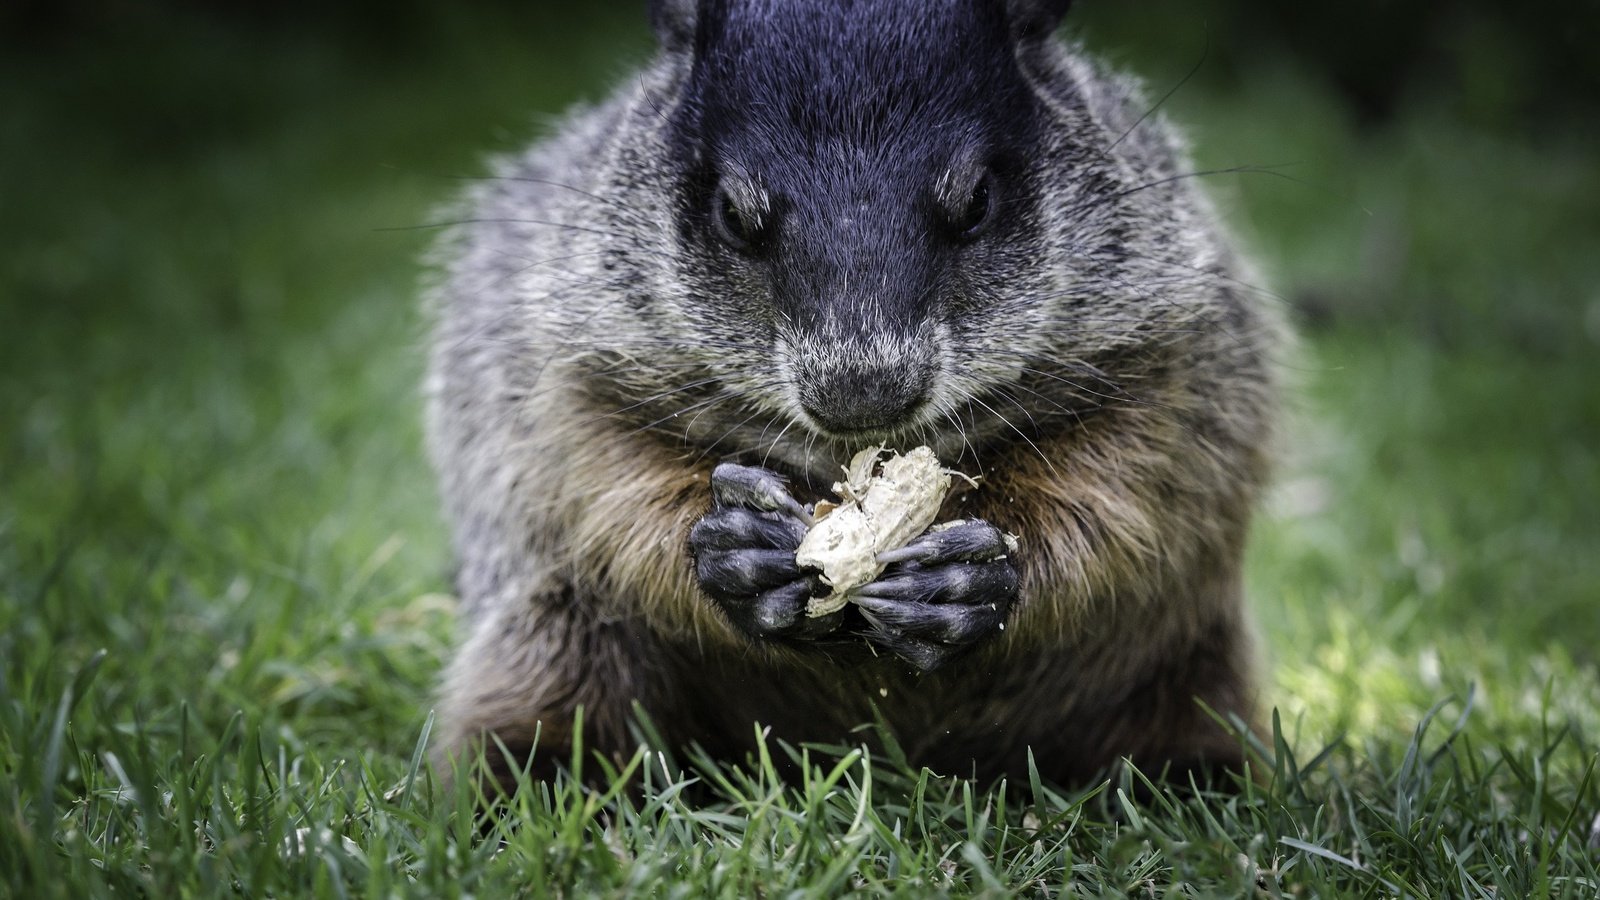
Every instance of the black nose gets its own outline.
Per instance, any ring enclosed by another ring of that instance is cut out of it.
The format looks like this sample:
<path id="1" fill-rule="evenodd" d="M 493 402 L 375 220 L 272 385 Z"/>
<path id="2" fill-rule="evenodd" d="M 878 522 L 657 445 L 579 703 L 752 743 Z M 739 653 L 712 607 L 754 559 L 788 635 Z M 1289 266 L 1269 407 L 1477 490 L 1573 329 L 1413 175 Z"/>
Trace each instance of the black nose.
<path id="1" fill-rule="evenodd" d="M 802 378 L 799 387 L 799 397 L 802 407 L 821 427 L 830 432 L 850 432 L 889 429 L 905 424 L 926 400 L 928 390 L 926 374 L 907 367 L 890 368 L 860 368 L 838 369 L 809 378 Z"/>

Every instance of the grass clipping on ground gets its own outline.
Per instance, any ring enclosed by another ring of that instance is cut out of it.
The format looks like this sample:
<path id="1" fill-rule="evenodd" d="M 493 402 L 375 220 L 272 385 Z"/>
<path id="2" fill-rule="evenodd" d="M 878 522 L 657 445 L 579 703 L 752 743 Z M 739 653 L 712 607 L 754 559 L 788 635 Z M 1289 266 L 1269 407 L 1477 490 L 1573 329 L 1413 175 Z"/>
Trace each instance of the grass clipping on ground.
<path id="1" fill-rule="evenodd" d="M 877 578 L 886 567 L 876 559 L 883 552 L 904 546 L 930 528 L 951 486 L 952 476 L 964 474 L 943 468 L 932 448 L 924 446 L 881 460 L 886 448 L 878 445 L 858 452 L 845 470 L 845 479 L 832 487 L 841 502 L 819 501 L 815 513 L 816 521 L 796 550 L 796 562 L 800 567 L 820 569 L 822 581 L 832 589 L 828 595 L 810 599 L 806 613 L 812 617 L 827 615 L 844 607 L 851 592 Z"/>

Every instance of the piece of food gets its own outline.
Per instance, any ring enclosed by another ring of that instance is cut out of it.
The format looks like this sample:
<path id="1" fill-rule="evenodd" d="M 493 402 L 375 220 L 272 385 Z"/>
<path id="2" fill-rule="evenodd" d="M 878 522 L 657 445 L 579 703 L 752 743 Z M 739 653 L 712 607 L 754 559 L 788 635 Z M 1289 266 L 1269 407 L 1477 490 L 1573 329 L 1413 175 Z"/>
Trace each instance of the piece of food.
<path id="1" fill-rule="evenodd" d="M 903 455 L 895 454 L 879 463 L 885 449 L 880 446 L 858 452 L 845 471 L 845 480 L 833 485 L 842 502 L 817 504 L 816 521 L 796 550 L 796 562 L 800 567 L 820 569 L 822 581 L 833 589 L 829 595 L 809 601 L 806 612 L 811 616 L 825 615 L 844 607 L 850 592 L 873 581 L 886 568 L 876 560 L 879 553 L 904 546 L 930 527 L 951 485 L 951 473 L 942 467 L 933 451 L 924 445 Z"/>

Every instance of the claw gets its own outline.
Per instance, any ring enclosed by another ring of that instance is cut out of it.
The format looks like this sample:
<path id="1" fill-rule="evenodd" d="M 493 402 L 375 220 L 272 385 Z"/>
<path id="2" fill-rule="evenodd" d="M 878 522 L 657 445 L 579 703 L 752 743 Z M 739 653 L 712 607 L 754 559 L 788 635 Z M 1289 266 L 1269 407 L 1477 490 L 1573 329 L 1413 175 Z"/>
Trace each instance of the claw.
<path id="1" fill-rule="evenodd" d="M 714 500 L 720 506 L 744 507 L 757 510 L 786 512 L 808 525 L 814 521 L 811 515 L 788 491 L 781 477 L 768 469 L 723 462 L 714 469 L 711 479 Z"/>
<path id="2" fill-rule="evenodd" d="M 748 596 L 797 579 L 799 575 L 792 552 L 778 549 L 738 549 L 705 552 L 696 558 L 697 575 L 702 585 L 714 595 L 729 597 Z"/>
<path id="3" fill-rule="evenodd" d="M 868 632 L 869 639 L 888 650 L 920 671 L 926 673 L 941 667 L 960 655 L 968 648 L 941 644 L 910 637 L 887 629 L 876 627 Z"/>
<path id="4" fill-rule="evenodd" d="M 813 517 L 788 491 L 781 477 L 767 469 L 724 462 L 712 472 L 713 509 L 695 523 L 687 537 L 700 587 L 738 630 L 755 640 L 815 640 L 841 628 L 844 615 L 808 616 L 806 610 L 809 599 L 824 589 L 815 576 L 802 575 L 795 564 L 795 552 Z"/>
<path id="5" fill-rule="evenodd" d="M 989 523 L 981 520 L 965 519 L 940 525 L 903 547 L 879 553 L 877 560 L 885 564 L 913 562 L 926 566 L 942 563 L 1000 559 L 1016 551 L 1016 540 Z"/>
<path id="6" fill-rule="evenodd" d="M 697 553 L 719 550 L 756 549 L 781 549 L 793 552 L 807 533 L 805 526 L 791 517 L 775 512 L 764 512 L 738 507 L 728 507 L 715 510 L 701 519 L 691 528 L 690 543 Z"/>
<path id="7" fill-rule="evenodd" d="M 1001 630 L 1020 589 L 1020 574 L 1009 556 L 1016 551 L 1016 540 L 985 521 L 966 519 L 935 528 L 905 547 L 878 555 L 890 567 L 878 580 L 860 588 L 851 598 L 871 627 L 865 632 L 868 640 L 892 652 L 924 672 L 943 665 Z"/>
<path id="8" fill-rule="evenodd" d="M 800 578 L 752 596 L 748 593 L 722 600 L 723 608 L 736 625 L 753 637 L 769 639 L 816 639 L 837 630 L 843 621 L 843 611 L 825 617 L 810 617 L 805 614 L 806 603 L 818 586 L 812 578 Z"/>
<path id="9" fill-rule="evenodd" d="M 867 596 L 858 596 L 853 599 L 865 618 L 881 630 L 944 644 L 961 645 L 971 644 L 1001 629 L 1007 612 L 999 603 L 959 604 L 939 604 L 896 601 Z"/>
<path id="10" fill-rule="evenodd" d="M 962 605 L 990 602 L 1002 602 L 1008 605 L 1018 592 L 1019 577 L 1016 569 L 1009 561 L 1003 559 L 988 562 L 974 563 L 957 562 L 938 565 L 909 567 L 887 573 L 884 577 L 859 589 L 858 594 L 898 603 L 916 602 L 945 605 Z"/>

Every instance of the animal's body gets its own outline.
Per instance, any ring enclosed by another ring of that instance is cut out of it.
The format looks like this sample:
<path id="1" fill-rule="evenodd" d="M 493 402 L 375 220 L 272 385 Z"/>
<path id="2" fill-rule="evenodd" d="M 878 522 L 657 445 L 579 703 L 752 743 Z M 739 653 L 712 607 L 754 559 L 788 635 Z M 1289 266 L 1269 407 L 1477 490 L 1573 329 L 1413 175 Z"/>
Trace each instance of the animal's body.
<path id="1" fill-rule="evenodd" d="M 651 64 L 602 105 L 574 113 L 547 141 L 497 166 L 442 249 L 429 394 L 429 439 L 454 533 L 465 633 L 440 697 L 443 751 L 471 749 L 486 732 L 520 755 L 539 733 L 540 761 L 564 761 L 580 705 L 588 748 L 626 755 L 632 704 L 640 703 L 667 738 L 737 757 L 761 723 L 786 740 L 836 740 L 881 715 L 915 762 L 955 774 L 1022 773 L 1030 746 L 1045 777 L 1077 783 L 1126 756 L 1147 767 L 1237 764 L 1238 744 L 1197 703 L 1248 719 L 1252 711 L 1251 641 L 1239 583 L 1245 531 L 1267 462 L 1279 327 L 1193 180 L 1178 140 L 1133 84 L 1051 37 L 1066 4 L 1057 0 L 830 0 L 668 0 L 653 10 L 663 49 Z M 964 523 L 945 539 L 917 544 L 843 612 L 817 620 L 802 611 L 816 583 L 792 563 L 806 511 L 858 449 L 881 442 L 904 449 L 924 443 L 981 483 L 947 505 Z M 1014 555 L 994 542 L 1001 530 L 1021 537 Z"/>

